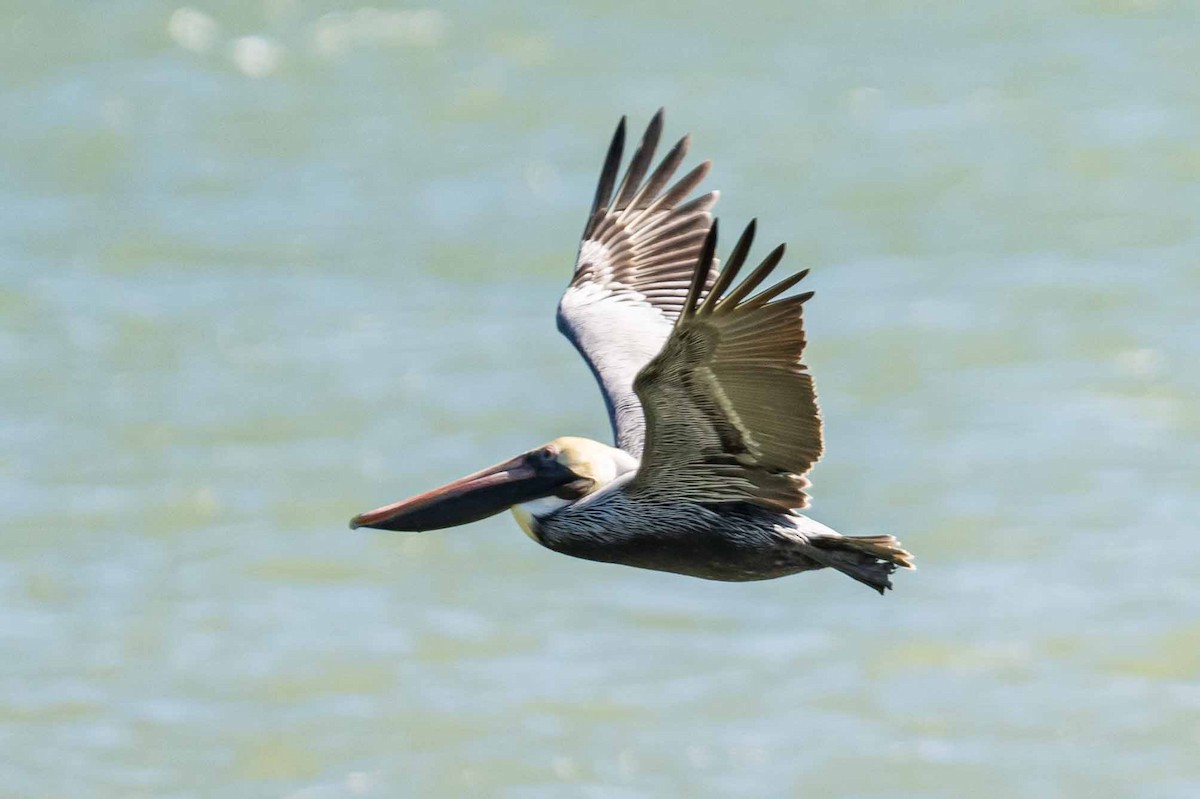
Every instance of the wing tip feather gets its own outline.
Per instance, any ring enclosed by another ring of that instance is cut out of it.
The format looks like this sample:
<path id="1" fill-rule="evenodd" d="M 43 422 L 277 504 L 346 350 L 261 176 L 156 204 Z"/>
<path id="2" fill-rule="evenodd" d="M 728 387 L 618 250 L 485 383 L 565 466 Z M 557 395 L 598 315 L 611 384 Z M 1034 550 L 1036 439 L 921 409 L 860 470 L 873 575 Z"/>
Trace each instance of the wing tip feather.
<path id="1" fill-rule="evenodd" d="M 712 268 L 719 234 L 719 219 L 713 219 L 704 240 L 692 277 L 691 283 L 681 312 L 676 321 L 676 328 L 697 313 L 697 305 Z"/>
<path id="2" fill-rule="evenodd" d="M 606 152 L 584 235 L 585 239 L 596 225 L 597 212 L 602 208 L 607 206 L 611 200 L 622 160 L 626 135 L 627 117 L 622 114 Z"/>

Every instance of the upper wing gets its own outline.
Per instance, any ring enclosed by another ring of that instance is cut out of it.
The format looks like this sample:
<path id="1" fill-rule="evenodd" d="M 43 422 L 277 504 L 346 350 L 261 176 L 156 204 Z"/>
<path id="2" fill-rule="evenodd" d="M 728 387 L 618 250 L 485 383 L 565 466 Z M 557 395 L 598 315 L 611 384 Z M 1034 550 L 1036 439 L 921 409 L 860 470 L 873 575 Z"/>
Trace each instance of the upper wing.
<path id="1" fill-rule="evenodd" d="M 637 495 L 707 502 L 742 501 L 780 510 L 808 507 L 806 474 L 823 452 L 822 426 L 811 377 L 801 360 L 805 342 L 802 318 L 803 304 L 813 292 L 775 300 L 804 277 L 808 270 L 795 274 L 751 297 L 747 296 L 774 270 L 783 255 L 783 244 L 774 250 L 751 275 L 730 291 L 730 285 L 744 262 L 756 228 L 752 221 L 733 250 L 725 270 L 706 293 L 718 226 L 714 221 L 700 257 L 684 309 L 661 353 L 638 374 L 635 386 L 647 413 L 647 446 L 640 466 L 628 490 Z"/>
<path id="2" fill-rule="evenodd" d="M 575 345 L 595 375 L 603 393 L 618 446 L 636 456 L 641 454 L 645 426 L 642 409 L 632 385 L 637 373 L 659 352 L 684 304 L 699 252 L 711 223 L 710 210 L 718 197 L 715 191 L 684 202 L 709 172 L 710 162 L 704 162 L 668 187 L 688 149 L 689 137 L 682 138 L 650 173 L 662 129 L 662 109 L 652 120 L 618 187 L 617 183 L 625 137 L 625 118 L 619 123 L 606 158 L 577 259 L 575 274 L 558 307 L 558 329 Z"/>

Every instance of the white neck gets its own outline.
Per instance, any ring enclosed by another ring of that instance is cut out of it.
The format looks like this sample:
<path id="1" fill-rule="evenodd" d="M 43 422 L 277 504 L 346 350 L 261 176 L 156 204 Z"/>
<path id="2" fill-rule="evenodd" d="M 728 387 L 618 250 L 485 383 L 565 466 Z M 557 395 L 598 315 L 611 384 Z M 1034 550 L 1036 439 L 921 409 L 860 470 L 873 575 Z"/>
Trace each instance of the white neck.
<path id="1" fill-rule="evenodd" d="M 573 500 L 552 496 L 540 498 L 513 506 L 512 511 L 522 529 L 534 540 L 538 540 L 533 530 L 538 520 L 577 502 L 584 503 L 611 488 L 624 483 L 632 478 L 638 467 L 640 461 L 620 449 L 587 440 L 586 451 L 576 451 L 571 454 L 577 459 L 569 465 L 579 474 L 584 474 L 593 481 L 592 489 L 585 497 Z"/>

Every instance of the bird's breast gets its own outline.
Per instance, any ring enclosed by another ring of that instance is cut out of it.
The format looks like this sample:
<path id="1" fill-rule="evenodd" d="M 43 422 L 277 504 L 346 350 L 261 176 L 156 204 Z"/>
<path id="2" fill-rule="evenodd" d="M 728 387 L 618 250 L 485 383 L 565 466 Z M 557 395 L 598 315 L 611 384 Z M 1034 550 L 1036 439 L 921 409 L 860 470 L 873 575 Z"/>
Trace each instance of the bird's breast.
<path id="1" fill-rule="evenodd" d="M 549 496 L 536 499 L 513 506 L 511 511 L 524 532 L 533 540 L 541 544 L 545 543 L 539 534 L 540 523 L 539 519 L 556 512 L 569 504 L 573 501 L 554 496 Z"/>

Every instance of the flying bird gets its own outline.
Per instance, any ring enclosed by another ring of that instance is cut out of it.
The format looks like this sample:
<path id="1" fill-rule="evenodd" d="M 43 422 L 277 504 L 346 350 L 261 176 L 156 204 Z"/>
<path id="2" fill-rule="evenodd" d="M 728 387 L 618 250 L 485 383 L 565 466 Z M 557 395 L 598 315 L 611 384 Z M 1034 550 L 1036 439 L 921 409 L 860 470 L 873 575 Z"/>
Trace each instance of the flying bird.
<path id="1" fill-rule="evenodd" d="M 809 507 L 807 474 L 823 453 L 822 422 L 811 375 L 801 359 L 806 343 L 802 309 L 814 293 L 786 294 L 807 275 L 807 269 L 771 283 L 785 251 L 780 244 L 742 278 L 755 235 L 754 221 L 741 234 L 722 269 L 715 259 L 719 226 L 710 213 L 719 193 L 712 191 L 689 199 L 706 177 L 711 164 L 706 161 L 674 180 L 690 144 L 686 135 L 654 165 L 664 119 L 658 111 L 621 176 L 626 122 L 621 119 L 607 153 L 570 282 L 558 305 L 557 326 L 580 352 L 599 384 L 613 428 L 615 447 L 582 437 L 562 437 L 432 491 L 355 516 L 350 526 L 399 531 L 425 531 L 461 525 L 510 509 L 527 536 L 551 550 L 576 557 L 724 581 L 764 580 L 829 566 L 883 593 L 897 567 L 913 568 L 912 557 L 892 535 L 845 536 L 798 512 Z"/>

